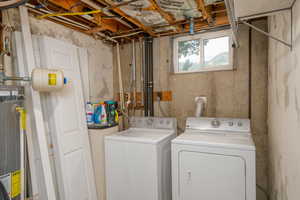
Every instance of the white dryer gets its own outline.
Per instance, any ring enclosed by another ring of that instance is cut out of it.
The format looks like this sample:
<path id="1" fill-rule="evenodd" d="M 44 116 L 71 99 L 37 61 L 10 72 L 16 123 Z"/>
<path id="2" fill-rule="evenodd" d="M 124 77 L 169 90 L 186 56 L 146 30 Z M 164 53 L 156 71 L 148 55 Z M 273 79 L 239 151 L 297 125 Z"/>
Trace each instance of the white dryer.
<path id="1" fill-rule="evenodd" d="M 255 147 L 251 134 L 250 127 L 250 120 L 246 119 L 204 118 L 188 118 L 187 120 L 185 133 L 172 140 L 172 176 L 173 200 L 256 200 Z"/>
<path id="2" fill-rule="evenodd" d="M 127 130 L 105 137 L 106 178 L 107 200 L 171 200 L 172 196 L 171 183 L 171 140 L 176 137 L 176 131 L 177 127 L 176 120 L 172 118 L 158 118 L 136 117 L 130 119 L 131 128 Z"/>

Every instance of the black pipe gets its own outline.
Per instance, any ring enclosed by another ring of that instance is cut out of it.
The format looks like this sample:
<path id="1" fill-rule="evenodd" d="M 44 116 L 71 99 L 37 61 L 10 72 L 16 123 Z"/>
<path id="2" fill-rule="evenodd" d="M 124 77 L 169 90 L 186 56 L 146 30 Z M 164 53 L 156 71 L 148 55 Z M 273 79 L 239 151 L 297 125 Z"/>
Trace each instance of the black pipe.
<path id="1" fill-rule="evenodd" d="M 148 83 L 148 88 L 149 94 L 148 92 L 149 98 L 149 106 L 150 116 L 154 116 L 154 102 L 153 95 L 154 97 L 153 90 L 154 89 L 153 86 L 154 86 L 153 81 L 153 38 L 149 38 L 149 70 L 148 74 L 149 78 Z"/>
<path id="2" fill-rule="evenodd" d="M 145 56 L 144 54 L 145 65 L 144 72 L 145 70 L 144 77 L 144 111 L 145 116 L 154 116 L 154 112 L 153 93 L 153 38 L 148 37 L 146 38 L 145 39 Z"/>
<path id="3" fill-rule="evenodd" d="M 248 118 L 251 119 L 252 115 L 252 28 L 249 28 L 249 42 L 248 46 L 249 50 L 249 56 L 248 60 L 249 68 L 249 109 L 248 107 L 249 111 Z M 252 24 L 251 21 L 248 23 Z"/>
<path id="4" fill-rule="evenodd" d="M 143 47 L 144 53 L 144 75 L 143 73 L 144 79 L 144 115 L 147 116 L 148 116 L 148 57 L 149 59 L 148 52 L 148 44 L 147 40 L 144 40 L 144 49 Z"/>

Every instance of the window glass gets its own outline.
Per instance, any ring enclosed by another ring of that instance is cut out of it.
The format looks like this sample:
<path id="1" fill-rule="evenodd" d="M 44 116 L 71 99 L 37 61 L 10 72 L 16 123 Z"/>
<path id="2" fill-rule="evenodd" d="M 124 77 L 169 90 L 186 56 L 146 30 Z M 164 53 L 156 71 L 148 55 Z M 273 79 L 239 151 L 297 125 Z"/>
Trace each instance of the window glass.
<path id="1" fill-rule="evenodd" d="M 230 63 L 230 51 L 229 44 L 230 38 L 228 37 L 220 37 L 218 38 L 209 39 L 205 39 L 203 40 L 204 50 L 204 65 L 205 67 L 214 66 L 220 66 L 229 65 Z"/>
<path id="2" fill-rule="evenodd" d="M 178 71 L 185 72 L 191 71 L 195 71 L 199 69 L 201 65 L 201 62 L 200 57 L 201 59 L 200 50 L 200 40 L 191 40 L 187 41 L 179 41 L 178 44 Z"/>

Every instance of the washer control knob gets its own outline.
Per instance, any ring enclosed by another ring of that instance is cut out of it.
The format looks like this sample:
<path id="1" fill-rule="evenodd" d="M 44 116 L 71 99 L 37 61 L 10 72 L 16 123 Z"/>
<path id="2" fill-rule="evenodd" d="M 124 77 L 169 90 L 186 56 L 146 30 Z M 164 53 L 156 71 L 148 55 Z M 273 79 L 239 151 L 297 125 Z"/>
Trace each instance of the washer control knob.
<path id="1" fill-rule="evenodd" d="M 215 119 L 212 121 L 211 120 L 211 125 L 216 128 L 220 126 L 221 124 L 219 120 Z"/>
<path id="2" fill-rule="evenodd" d="M 242 122 L 238 122 L 238 126 L 240 127 L 244 125 L 243 124 Z"/>
<path id="3" fill-rule="evenodd" d="M 234 124 L 232 121 L 228 123 L 229 126 L 233 126 Z"/>

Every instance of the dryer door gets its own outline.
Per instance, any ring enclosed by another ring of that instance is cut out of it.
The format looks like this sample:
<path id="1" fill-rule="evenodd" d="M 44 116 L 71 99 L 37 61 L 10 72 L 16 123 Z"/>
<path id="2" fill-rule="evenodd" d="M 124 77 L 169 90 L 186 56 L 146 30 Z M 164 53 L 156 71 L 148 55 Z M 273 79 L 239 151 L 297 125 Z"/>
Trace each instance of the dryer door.
<path id="1" fill-rule="evenodd" d="M 179 186 L 180 200 L 246 200 L 246 178 L 245 161 L 240 157 L 206 153 L 182 151 L 179 155 Z"/>

